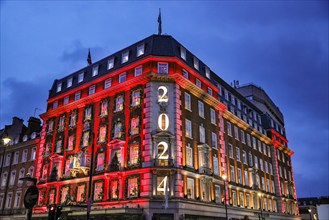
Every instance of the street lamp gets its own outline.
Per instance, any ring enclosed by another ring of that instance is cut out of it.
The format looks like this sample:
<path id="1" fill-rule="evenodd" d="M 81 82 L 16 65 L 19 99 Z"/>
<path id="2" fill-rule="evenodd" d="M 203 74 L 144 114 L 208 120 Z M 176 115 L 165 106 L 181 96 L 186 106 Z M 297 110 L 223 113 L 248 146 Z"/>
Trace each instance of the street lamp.
<path id="1" fill-rule="evenodd" d="M 262 192 L 261 194 L 259 191 L 258 196 L 260 200 L 259 199 L 260 203 L 260 212 L 259 219 L 263 220 L 264 219 L 262 213 L 262 197 L 261 199 L 262 195 Z"/>
<path id="2" fill-rule="evenodd" d="M 1 171 L 0 175 L 1 179 L 2 179 L 3 172 L 2 174 L 4 163 L 6 151 L 6 148 L 11 140 L 8 135 L 6 131 L 4 131 L 2 138 L 2 139 L 4 143 L 3 148 L 4 146 L 4 149 L 2 157 Z M 5 204 L 7 193 L 8 185 L 9 179 L 8 181 L 10 171 L 10 167 L 9 166 L 9 170 L 6 180 L 6 185 L 4 197 L 2 207 L 0 207 L 1 211 L 2 214 L 5 206 Z M 2 182 L 0 183 L 1 185 L 2 183 Z M 11 161 L 11 156 L 10 159 Z"/>
<path id="3" fill-rule="evenodd" d="M 309 207 L 308 211 L 310 215 L 310 220 L 314 219 L 312 217 L 312 211 Z"/>
<path id="4" fill-rule="evenodd" d="M 226 181 L 227 177 L 224 173 L 224 175 L 222 175 L 222 178 L 224 182 L 224 198 L 225 208 L 226 220 L 228 220 L 227 205 L 227 201 L 226 196 L 227 198 L 226 189 Z"/>
<path id="5" fill-rule="evenodd" d="M 3 144 L 4 148 L 4 151 L 2 157 L 1 171 L 0 176 L 2 175 L 2 172 L 4 164 L 5 156 L 6 152 L 6 148 L 9 143 L 11 140 L 8 135 L 6 131 L 5 131 L 2 137 L 2 138 L 4 145 Z"/>

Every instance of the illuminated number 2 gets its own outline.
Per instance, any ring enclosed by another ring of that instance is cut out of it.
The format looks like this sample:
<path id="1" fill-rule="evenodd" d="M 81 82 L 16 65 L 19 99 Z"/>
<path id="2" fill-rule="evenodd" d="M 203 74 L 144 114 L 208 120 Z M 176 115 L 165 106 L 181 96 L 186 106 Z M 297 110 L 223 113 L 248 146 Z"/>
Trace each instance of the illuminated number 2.
<path id="1" fill-rule="evenodd" d="M 159 115 L 158 120 L 158 126 L 160 130 L 165 131 L 168 129 L 169 125 L 169 118 L 167 114 L 163 113 Z"/>
<path id="2" fill-rule="evenodd" d="M 167 186 L 167 177 L 166 175 L 158 185 L 157 188 L 157 192 L 163 192 L 164 195 L 167 188 L 168 191 Z"/>
<path id="3" fill-rule="evenodd" d="M 166 87 L 165 86 L 161 86 L 159 87 L 158 88 L 158 102 L 168 102 L 168 91 Z"/>
<path id="4" fill-rule="evenodd" d="M 166 142 L 162 141 L 163 142 L 158 143 L 158 156 L 159 154 L 158 158 L 161 159 L 168 159 L 169 157 L 167 150 L 168 152 L 168 144 Z M 160 154 L 161 149 L 162 151 Z"/>

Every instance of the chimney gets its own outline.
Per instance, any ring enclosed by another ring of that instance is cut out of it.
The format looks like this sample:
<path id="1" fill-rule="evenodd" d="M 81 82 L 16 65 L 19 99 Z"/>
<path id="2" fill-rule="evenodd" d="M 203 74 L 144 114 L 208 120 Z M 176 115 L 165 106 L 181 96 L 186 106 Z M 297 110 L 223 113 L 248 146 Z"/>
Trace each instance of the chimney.
<path id="1" fill-rule="evenodd" d="M 35 132 L 39 133 L 41 130 L 41 120 L 38 118 L 34 117 L 30 117 L 28 121 L 28 125 L 27 134 L 30 135 L 34 132 Z"/>

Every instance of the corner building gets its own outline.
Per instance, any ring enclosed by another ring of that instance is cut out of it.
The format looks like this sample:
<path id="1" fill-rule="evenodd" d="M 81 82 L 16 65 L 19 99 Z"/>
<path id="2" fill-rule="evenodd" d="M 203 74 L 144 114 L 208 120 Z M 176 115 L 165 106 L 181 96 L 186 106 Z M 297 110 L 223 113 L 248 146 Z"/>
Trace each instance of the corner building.
<path id="1" fill-rule="evenodd" d="M 34 219 L 47 219 L 47 207 L 51 204 L 61 205 L 63 209 L 63 216 L 72 219 L 85 219 L 87 210 L 86 205 L 88 199 L 89 173 L 92 172 L 92 200 L 91 216 L 100 219 L 225 219 L 225 205 L 230 219 L 240 219 L 247 216 L 251 219 L 258 219 L 260 215 L 267 219 L 299 219 L 295 193 L 286 198 L 281 194 L 276 149 L 262 122 L 263 112 L 236 90 L 227 84 L 214 73 L 207 66 L 172 37 L 164 35 L 153 35 L 59 80 L 55 80 L 49 94 L 47 112 L 41 115 L 44 122 L 37 158 L 36 175 L 38 179 L 39 197 L 38 205 L 34 209 Z M 245 106 L 246 110 L 239 115 L 229 109 L 237 104 L 239 100 L 241 108 Z M 283 146 L 284 157 L 290 159 L 288 146 Z"/>

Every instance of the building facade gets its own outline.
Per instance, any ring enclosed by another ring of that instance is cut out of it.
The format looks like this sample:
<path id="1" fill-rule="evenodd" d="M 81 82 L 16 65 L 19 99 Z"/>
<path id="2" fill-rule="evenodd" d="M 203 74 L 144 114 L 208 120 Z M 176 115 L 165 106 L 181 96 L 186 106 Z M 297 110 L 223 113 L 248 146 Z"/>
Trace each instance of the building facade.
<path id="1" fill-rule="evenodd" d="M 63 206 L 63 216 L 70 219 L 85 219 L 87 210 L 86 206 L 89 196 L 92 200 L 91 216 L 104 219 L 226 219 L 226 215 L 231 219 L 240 219 L 246 217 L 253 220 L 262 217 L 268 219 L 299 219 L 298 209 L 290 157 L 293 152 L 288 148 L 285 134 L 264 125 L 265 116 L 271 119 L 271 115 L 251 101 L 238 89 L 227 84 L 200 60 L 172 37 L 165 35 L 153 35 L 61 79 L 55 80 L 49 94 L 46 112 L 41 115 L 44 123 L 41 134 L 40 144 L 37 152 L 36 175 L 38 180 L 39 200 L 33 215 L 35 219 L 46 219 L 50 203 Z M 93 181 L 89 185 L 91 172 Z M 284 129 L 284 122 L 279 125 Z"/>
<path id="2" fill-rule="evenodd" d="M 41 123 L 40 119 L 31 116 L 26 127 L 23 123 L 23 120 L 16 117 L 14 117 L 11 125 L 6 125 L 0 132 L 1 141 L 5 134 L 8 135 L 11 140 L 6 146 L 1 142 L 0 151 L 1 180 L 0 183 L 0 219 L 26 219 L 26 211 L 23 200 L 26 190 L 31 185 L 18 179 L 27 176 L 33 177 L 35 173 L 35 162 L 37 147 L 39 144 L 41 127 Z"/>

